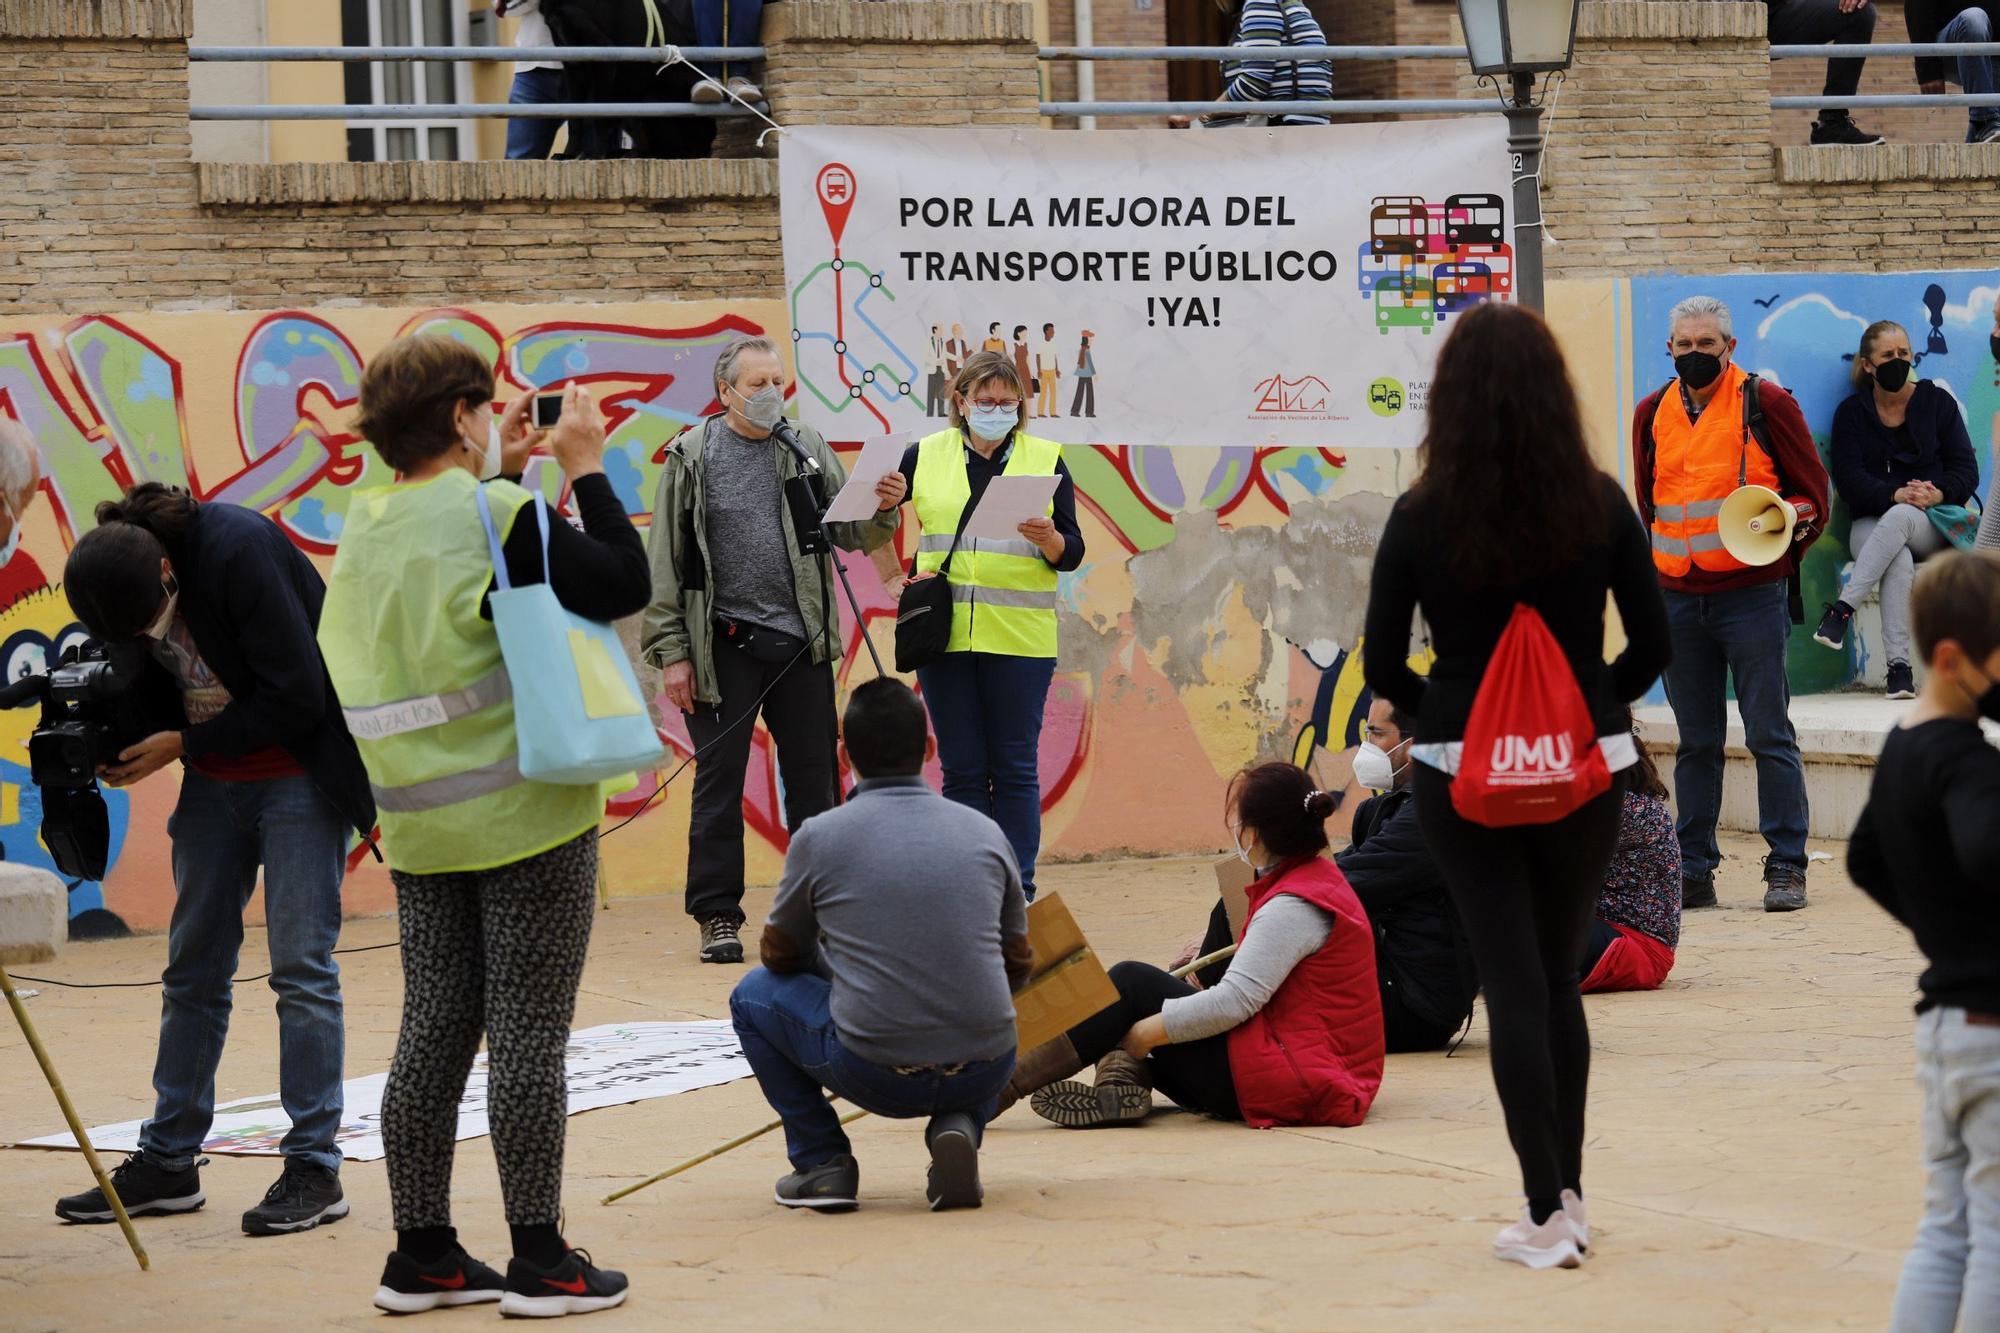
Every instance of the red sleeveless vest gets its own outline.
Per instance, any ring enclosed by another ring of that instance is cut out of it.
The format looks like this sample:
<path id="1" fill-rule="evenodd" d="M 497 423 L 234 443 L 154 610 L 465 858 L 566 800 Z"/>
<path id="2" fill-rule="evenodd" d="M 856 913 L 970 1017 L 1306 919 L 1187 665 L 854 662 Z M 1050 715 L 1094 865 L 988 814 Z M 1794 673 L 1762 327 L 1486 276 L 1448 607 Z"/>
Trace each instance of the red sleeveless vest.
<path id="1" fill-rule="evenodd" d="M 1246 1124 L 1260 1128 L 1282 1125 L 1360 1125 L 1379 1089 L 1384 1065 L 1384 1040 L 1372 928 L 1354 891 L 1332 860 L 1317 856 L 1284 864 L 1250 886 L 1246 934 L 1260 907 L 1279 894 L 1294 895 L 1330 913 L 1336 921 L 1323 948 L 1297 965 L 1261 1012 L 1228 1033 L 1228 1051 L 1238 1102 Z"/>

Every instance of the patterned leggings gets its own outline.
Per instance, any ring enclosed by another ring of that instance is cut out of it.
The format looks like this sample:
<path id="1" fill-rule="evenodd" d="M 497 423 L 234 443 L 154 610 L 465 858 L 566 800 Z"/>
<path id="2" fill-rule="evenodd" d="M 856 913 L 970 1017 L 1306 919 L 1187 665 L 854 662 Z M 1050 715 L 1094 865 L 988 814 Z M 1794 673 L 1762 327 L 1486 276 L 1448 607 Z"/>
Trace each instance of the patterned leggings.
<path id="1" fill-rule="evenodd" d="M 402 1231 L 450 1225 L 450 1187 L 459 1105 L 483 1033 L 489 1040 L 489 1118 L 508 1222 L 514 1226 L 558 1225 L 567 1107 L 564 1054 L 592 924 L 598 861 L 595 829 L 544 853 L 488 871 L 429 874 L 390 872 L 397 894 L 406 992 L 399 1041 L 383 1097 L 382 1121 L 395 1226 Z"/>

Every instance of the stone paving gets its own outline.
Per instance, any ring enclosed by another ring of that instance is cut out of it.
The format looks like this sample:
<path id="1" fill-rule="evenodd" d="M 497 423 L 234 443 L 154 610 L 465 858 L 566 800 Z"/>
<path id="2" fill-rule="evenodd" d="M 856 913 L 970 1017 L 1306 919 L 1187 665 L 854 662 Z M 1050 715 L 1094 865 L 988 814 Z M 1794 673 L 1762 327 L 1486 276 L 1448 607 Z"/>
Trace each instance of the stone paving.
<path id="1" fill-rule="evenodd" d="M 590 1317 L 587 1328 L 997 1329 L 1083 1327 L 1813 1330 L 1882 1327 L 1921 1196 L 1908 1033 L 1917 959 L 1907 937 L 1842 877 L 1838 859 L 1814 864 L 1811 909 L 1772 918 L 1757 910 L 1755 846 L 1735 838 L 1720 884 L 1724 909 L 1689 915 L 1678 966 L 1663 992 L 1588 1000 L 1596 1047 L 1586 1185 L 1593 1206 L 1594 1256 L 1581 1272 L 1531 1273 L 1488 1258 L 1488 1236 L 1517 1206 L 1517 1184 L 1486 1065 L 1482 1019 L 1457 1055 L 1393 1056 L 1374 1113 L 1362 1128 L 1255 1131 L 1172 1113 L 1130 1130 L 1069 1133 L 1017 1110 L 988 1134 L 983 1211 L 938 1216 L 924 1210 L 920 1126 L 866 1118 L 853 1128 L 866 1201 L 856 1215 L 803 1217 L 773 1207 L 769 1187 L 785 1166 L 773 1137 L 606 1209 L 602 1194 L 770 1118 L 751 1081 L 571 1118 L 567 1234 L 634 1281 L 624 1310 Z M 210 1205 L 192 1218 L 141 1220 L 156 1271 L 137 1273 L 115 1227 L 67 1228 L 52 1217 L 53 1198 L 89 1184 L 77 1153 L 0 1151 L 0 1329 L 360 1329 L 380 1319 L 368 1302 L 392 1236 L 383 1163 L 348 1164 L 349 1219 L 303 1236 L 252 1241 L 236 1220 L 275 1177 L 276 1159 L 218 1158 L 203 1174 Z M 600 918 L 576 1023 L 721 1016 L 736 970 L 696 965 L 693 931 L 671 900 L 622 901 Z M 151 990 L 43 990 L 29 1004 L 86 1119 L 103 1124 L 146 1114 L 158 998 Z M 1167 958 L 1200 924 L 1215 892 L 1207 863 L 1165 860 L 1047 868 L 1106 957 Z M 393 949 L 345 957 L 350 1076 L 386 1068 L 397 1026 L 401 976 Z M 275 1022 L 262 984 L 242 988 L 218 1100 L 276 1089 Z M 17 1030 L 0 1021 L 0 1142 L 53 1132 L 61 1121 Z M 505 1234 L 489 1140 L 460 1146 L 457 1225 L 476 1255 L 504 1262 Z M 34 973 L 79 981 L 156 975 L 164 941 L 150 938 L 78 947 Z M 350 922 L 346 947 L 393 939 L 391 920 Z M 434 1313 L 425 1322 L 461 1327 L 495 1318 L 490 1309 Z M 251 932 L 241 972 L 263 970 L 262 932 Z"/>

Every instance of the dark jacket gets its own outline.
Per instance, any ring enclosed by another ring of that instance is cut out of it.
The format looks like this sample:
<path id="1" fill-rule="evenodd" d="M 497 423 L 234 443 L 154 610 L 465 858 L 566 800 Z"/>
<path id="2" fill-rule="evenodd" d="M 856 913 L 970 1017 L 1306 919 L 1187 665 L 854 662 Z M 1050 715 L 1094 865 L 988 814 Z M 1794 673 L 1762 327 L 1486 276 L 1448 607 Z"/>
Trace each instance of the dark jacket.
<path id="1" fill-rule="evenodd" d="M 1445 881 L 1423 838 L 1411 790 L 1403 787 L 1365 801 L 1354 814 L 1352 845 L 1332 858 L 1362 902 L 1375 932 L 1377 964 L 1384 985 L 1400 989 L 1408 1007 L 1442 1026 L 1457 1026 L 1471 1011 L 1477 979 Z"/>
<path id="2" fill-rule="evenodd" d="M 1906 0 L 1904 12 L 1909 39 L 1914 44 L 1926 44 L 1938 42 L 1944 27 L 1967 8 L 1982 8 L 1993 23 L 1995 32 L 2000 34 L 2000 3 L 1992 0 L 1926 0 Z M 1957 62 L 1934 56 L 1915 57 L 1916 81 L 1920 84 L 1948 79 L 1957 81 Z"/>
<path id="3" fill-rule="evenodd" d="M 1908 403 L 1905 420 L 1909 442 L 1906 446 L 1881 422 L 1871 386 L 1852 393 L 1836 410 L 1831 433 L 1831 470 L 1836 490 L 1855 517 L 1879 517 L 1895 505 L 1894 492 L 1913 479 L 1927 480 L 1943 491 L 1945 504 L 1963 505 L 1976 490 L 1980 470 L 1961 411 L 1952 396 L 1932 381 L 1920 380 Z"/>
<path id="4" fill-rule="evenodd" d="M 272 520 L 254 511 L 227 503 L 202 503 L 188 532 L 165 543 L 179 589 L 178 610 L 199 652 L 232 699 L 218 716 L 183 730 L 184 749 L 189 756 L 238 757 L 277 743 L 298 763 L 332 805 L 365 837 L 375 826 L 375 808 L 365 769 L 347 728 L 315 637 L 326 588 L 320 574 Z"/>

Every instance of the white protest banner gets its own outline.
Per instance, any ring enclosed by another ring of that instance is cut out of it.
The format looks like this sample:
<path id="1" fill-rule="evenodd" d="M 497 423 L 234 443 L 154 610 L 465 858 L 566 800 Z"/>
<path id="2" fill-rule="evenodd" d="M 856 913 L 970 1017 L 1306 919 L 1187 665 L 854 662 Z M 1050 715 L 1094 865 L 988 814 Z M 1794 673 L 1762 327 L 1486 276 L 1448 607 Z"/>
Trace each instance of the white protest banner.
<path id="1" fill-rule="evenodd" d="M 745 1078 L 751 1073 L 729 1021 L 653 1022 L 607 1025 L 571 1033 L 566 1053 L 569 1114 L 676 1094 Z M 219 1104 L 201 1152 L 225 1155 L 277 1155 L 290 1123 L 276 1094 Z M 344 1082 L 344 1112 L 335 1138 L 347 1159 L 378 1160 L 386 1154 L 379 1128 L 386 1072 Z M 463 1140 L 488 1134 L 487 1057 L 483 1052 L 476 1060 L 461 1101 L 456 1139 Z M 93 1146 L 101 1151 L 137 1151 L 141 1120 L 89 1130 Z M 75 1140 L 66 1132 L 25 1141 L 20 1146 L 75 1149 Z"/>
<path id="2" fill-rule="evenodd" d="M 1031 431 L 1069 444 L 1411 446 L 1419 440 L 1431 368 L 1450 318 L 1484 298 L 1512 299 L 1513 259 L 1504 125 L 1498 116 L 1443 122 L 1209 131 L 1068 131 L 808 127 L 788 129 L 780 160 L 783 243 L 803 420 L 838 441 L 945 427 L 948 376 L 982 348 L 1007 355 L 1027 378 Z"/>

